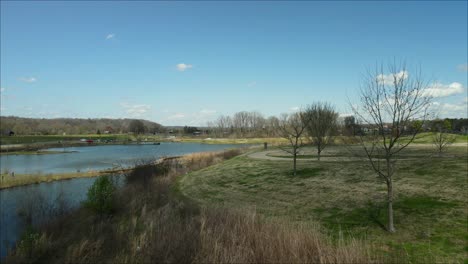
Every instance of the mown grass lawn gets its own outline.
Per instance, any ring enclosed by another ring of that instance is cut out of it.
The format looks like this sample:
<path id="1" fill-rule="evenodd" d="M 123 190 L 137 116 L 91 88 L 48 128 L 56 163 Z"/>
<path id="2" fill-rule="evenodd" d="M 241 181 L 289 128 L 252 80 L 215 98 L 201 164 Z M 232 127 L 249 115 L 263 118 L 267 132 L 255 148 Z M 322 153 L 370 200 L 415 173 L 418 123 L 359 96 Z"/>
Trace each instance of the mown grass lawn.
<path id="1" fill-rule="evenodd" d="M 386 208 L 385 203 L 386 187 L 375 175 L 366 161 L 353 161 L 321 162 L 306 160 L 298 161 L 299 172 L 296 177 L 291 176 L 292 162 L 288 160 L 282 161 L 256 160 L 244 155 L 217 165 L 186 175 L 179 180 L 178 186 L 184 194 L 204 205 L 220 204 L 230 207 L 254 207 L 257 212 L 269 217 L 287 219 L 294 222 L 318 222 L 329 235 L 337 237 L 341 234 L 365 239 L 381 248 L 382 252 L 403 254 L 407 254 L 410 261 L 464 262 L 466 258 L 468 233 L 467 228 L 467 151 L 466 147 L 452 147 L 449 154 L 442 158 L 429 157 L 430 148 L 412 147 L 401 158 L 410 158 L 398 162 L 398 171 L 395 177 L 395 189 L 396 201 L 394 205 L 396 233 L 390 235 L 383 228 L 386 224 Z"/>

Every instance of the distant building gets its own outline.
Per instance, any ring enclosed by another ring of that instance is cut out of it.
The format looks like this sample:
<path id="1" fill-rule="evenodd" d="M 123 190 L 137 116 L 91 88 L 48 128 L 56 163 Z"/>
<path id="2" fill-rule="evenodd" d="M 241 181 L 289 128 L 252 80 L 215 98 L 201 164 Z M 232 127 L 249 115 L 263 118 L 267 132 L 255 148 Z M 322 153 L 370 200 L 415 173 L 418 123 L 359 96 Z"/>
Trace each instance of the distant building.
<path id="1" fill-rule="evenodd" d="M 106 126 L 104 133 L 105 134 L 112 134 L 114 131 L 112 127 L 110 126 Z"/>

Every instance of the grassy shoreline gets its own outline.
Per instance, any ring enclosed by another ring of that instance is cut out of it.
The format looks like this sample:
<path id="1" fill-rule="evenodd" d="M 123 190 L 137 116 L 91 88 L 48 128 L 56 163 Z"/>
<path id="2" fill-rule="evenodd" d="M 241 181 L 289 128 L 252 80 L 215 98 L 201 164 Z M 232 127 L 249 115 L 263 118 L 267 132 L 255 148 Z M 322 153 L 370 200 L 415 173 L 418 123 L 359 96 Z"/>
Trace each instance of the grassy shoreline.
<path id="1" fill-rule="evenodd" d="M 78 151 L 12 151 L 10 152 L 0 152 L 0 155 L 41 155 L 56 154 L 73 153 Z"/>
<path id="2" fill-rule="evenodd" d="M 76 178 L 87 178 L 115 174 L 124 173 L 132 170 L 133 168 L 128 169 L 108 170 L 95 171 L 66 173 L 52 174 L 15 174 L 13 177 L 9 174 L 0 174 L 0 190 L 5 189 L 22 186 L 42 183 L 45 182 L 50 182 L 64 180 L 68 180 Z"/>

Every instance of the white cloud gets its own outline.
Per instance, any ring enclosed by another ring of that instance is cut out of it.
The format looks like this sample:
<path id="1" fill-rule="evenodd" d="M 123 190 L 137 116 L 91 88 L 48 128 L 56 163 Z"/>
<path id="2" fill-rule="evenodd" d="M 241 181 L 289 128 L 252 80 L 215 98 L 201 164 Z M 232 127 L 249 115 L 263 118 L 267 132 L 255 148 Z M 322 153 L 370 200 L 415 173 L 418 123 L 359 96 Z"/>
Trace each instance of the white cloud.
<path id="1" fill-rule="evenodd" d="M 463 93 L 464 90 L 463 85 L 457 82 L 454 82 L 450 84 L 434 83 L 432 84 L 427 88 L 422 91 L 423 92 L 423 96 L 440 97 L 445 97 L 457 94 Z"/>
<path id="2" fill-rule="evenodd" d="M 434 111 L 439 117 L 444 118 L 466 118 L 467 113 L 468 109 L 468 102 L 464 99 L 463 102 L 455 104 L 449 103 L 432 102 L 432 111 Z"/>
<path id="3" fill-rule="evenodd" d="M 115 35 L 114 33 L 111 33 L 106 36 L 106 40 L 112 39 L 116 36 Z"/>
<path id="4" fill-rule="evenodd" d="M 186 115 L 182 113 L 176 113 L 176 114 L 169 116 L 165 119 L 169 120 L 180 119 L 185 118 Z"/>
<path id="5" fill-rule="evenodd" d="M 127 103 L 120 103 L 121 107 L 123 107 L 128 115 L 132 117 L 141 117 L 147 113 L 151 108 L 151 106 L 146 104 L 136 104 L 132 105 Z"/>
<path id="6" fill-rule="evenodd" d="M 410 74 L 406 71 L 401 71 L 397 73 L 386 74 L 388 75 L 383 74 L 379 74 L 376 78 L 379 83 L 382 83 L 386 85 L 390 85 L 394 83 L 395 79 L 398 81 L 402 79 L 407 79 L 409 75 Z"/>
<path id="7" fill-rule="evenodd" d="M 442 104 L 441 107 L 444 110 L 448 112 L 456 111 L 456 112 L 460 111 L 464 111 L 465 115 L 466 113 L 466 105 L 458 104 L 460 105 L 454 104 Z"/>
<path id="8" fill-rule="evenodd" d="M 34 77 L 23 77 L 19 78 L 20 81 L 28 83 L 32 83 L 37 81 L 38 80 Z"/>
<path id="9" fill-rule="evenodd" d="M 180 125 L 201 126 L 205 126 L 208 121 L 215 119 L 218 112 L 216 110 L 208 109 L 203 109 L 197 112 L 183 113 L 175 113 L 167 114 L 163 121 L 164 125 Z"/>
<path id="10" fill-rule="evenodd" d="M 216 110 L 202 109 L 200 112 L 200 114 L 207 115 L 215 114 L 217 112 Z"/>
<path id="11" fill-rule="evenodd" d="M 457 68 L 459 71 L 468 72 L 468 63 L 464 63 L 466 64 L 461 64 L 457 66 Z"/>
<path id="12" fill-rule="evenodd" d="M 296 106 L 292 107 L 289 109 L 289 111 L 294 112 L 295 112 L 299 111 L 300 107 Z"/>
<path id="13" fill-rule="evenodd" d="M 247 84 L 248 87 L 252 87 L 256 86 L 257 82 L 255 81 L 253 81 Z"/>
<path id="14" fill-rule="evenodd" d="M 6 89 L 7 88 L 2 88 L 4 87 L 0 88 L 0 92 L 3 93 Z"/>
<path id="15" fill-rule="evenodd" d="M 193 68 L 193 65 L 189 64 L 181 63 L 176 65 L 178 71 L 184 71 L 188 69 Z"/>

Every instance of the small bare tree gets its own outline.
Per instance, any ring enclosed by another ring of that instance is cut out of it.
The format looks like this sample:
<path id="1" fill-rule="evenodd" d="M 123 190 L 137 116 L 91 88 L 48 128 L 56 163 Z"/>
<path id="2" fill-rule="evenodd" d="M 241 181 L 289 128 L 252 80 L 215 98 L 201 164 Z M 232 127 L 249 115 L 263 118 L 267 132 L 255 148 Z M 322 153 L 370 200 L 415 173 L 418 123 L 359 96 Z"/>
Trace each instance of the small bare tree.
<path id="1" fill-rule="evenodd" d="M 287 147 L 279 147 L 283 150 L 293 155 L 293 175 L 296 176 L 296 166 L 297 156 L 300 150 L 304 145 L 302 138 L 304 132 L 306 127 L 306 123 L 302 112 L 298 112 L 291 114 L 282 114 L 277 122 L 274 123 L 276 127 L 276 131 L 279 136 L 287 139 L 291 148 Z"/>
<path id="2" fill-rule="evenodd" d="M 333 140 L 333 136 L 336 130 L 337 126 L 337 122 L 338 114 L 330 104 L 326 103 L 322 103 L 318 102 L 311 105 L 306 108 L 304 112 L 305 117 L 306 121 L 306 127 L 307 133 L 311 140 L 312 144 L 316 146 L 317 150 L 318 160 L 320 160 L 321 153 L 325 148 Z"/>
<path id="3" fill-rule="evenodd" d="M 366 127 L 367 132 L 365 136 L 360 136 L 362 146 L 373 169 L 385 183 L 387 188 L 388 222 L 387 231 L 395 232 L 393 217 L 393 199 L 394 195 L 393 178 L 396 170 L 395 166 L 397 159 L 396 154 L 411 144 L 422 125 L 410 130 L 414 120 L 420 120 L 422 124 L 427 119 L 431 98 L 427 93 L 426 86 L 421 77 L 420 71 L 409 74 L 405 64 L 398 65 L 394 63 L 388 66 L 389 74 L 385 74 L 382 66 L 373 71 L 369 71 L 361 88 L 361 106 L 351 106 L 355 114 Z"/>
<path id="4" fill-rule="evenodd" d="M 435 147 L 439 157 L 443 156 L 442 155 L 452 143 L 456 140 L 455 136 L 449 133 L 451 129 L 451 125 L 449 121 L 445 120 L 442 124 L 436 124 L 432 137 L 432 142 L 434 146 Z"/>

